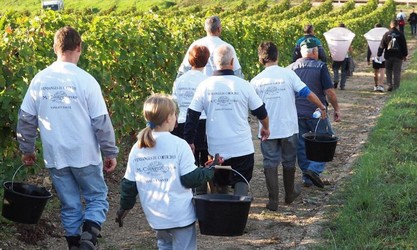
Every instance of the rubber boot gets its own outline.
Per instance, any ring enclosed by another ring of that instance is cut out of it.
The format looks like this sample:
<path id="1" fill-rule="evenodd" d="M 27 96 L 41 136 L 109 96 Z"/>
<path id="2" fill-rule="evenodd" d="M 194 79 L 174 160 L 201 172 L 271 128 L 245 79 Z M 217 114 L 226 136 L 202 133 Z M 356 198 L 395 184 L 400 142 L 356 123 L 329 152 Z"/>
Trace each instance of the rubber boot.
<path id="1" fill-rule="evenodd" d="M 68 249 L 71 250 L 77 250 L 79 249 L 80 241 L 81 236 L 77 235 L 79 236 L 67 236 L 65 237 L 67 241 L 68 245 Z"/>
<path id="2" fill-rule="evenodd" d="M 295 167 L 291 168 L 283 168 L 283 177 L 285 193 L 285 202 L 286 204 L 290 204 L 299 196 L 301 192 L 299 186 L 295 186 L 294 184 L 295 172 Z"/>
<path id="3" fill-rule="evenodd" d="M 79 250 L 94 250 L 98 249 L 97 246 L 97 239 L 99 236 L 101 228 L 98 224 L 89 220 L 86 220 L 83 225 L 83 230 L 81 237 Z"/>
<path id="4" fill-rule="evenodd" d="M 279 195 L 278 178 L 278 169 L 279 168 L 276 167 L 272 168 L 264 168 L 264 172 L 266 183 L 266 184 L 268 191 L 268 196 L 269 200 L 266 206 L 267 209 L 273 211 L 277 211 L 278 209 L 278 199 Z"/>
<path id="5" fill-rule="evenodd" d="M 247 183 L 243 182 L 237 182 L 234 187 L 234 195 L 243 196 L 247 196 L 248 194 L 248 187 Z"/>

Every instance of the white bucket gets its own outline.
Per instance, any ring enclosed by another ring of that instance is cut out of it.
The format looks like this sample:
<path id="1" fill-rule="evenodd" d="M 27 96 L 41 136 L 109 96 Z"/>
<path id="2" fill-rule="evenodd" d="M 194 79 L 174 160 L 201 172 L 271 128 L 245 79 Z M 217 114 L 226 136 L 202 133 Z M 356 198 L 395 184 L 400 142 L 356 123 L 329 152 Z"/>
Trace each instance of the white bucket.
<path id="1" fill-rule="evenodd" d="M 377 27 L 368 31 L 364 36 L 366 39 L 369 47 L 371 51 L 371 58 L 373 58 L 377 56 L 378 49 L 383 36 L 389 29 L 388 29 L 384 27 Z M 380 58 L 381 61 L 384 61 L 384 54 L 382 54 L 382 55 Z"/>
<path id="2" fill-rule="evenodd" d="M 353 39 L 356 35 L 348 29 L 343 27 L 336 27 L 328 31 L 323 34 L 329 47 L 329 50 L 333 61 L 344 61 L 345 58 L 348 52 L 348 50 L 351 44 Z"/>

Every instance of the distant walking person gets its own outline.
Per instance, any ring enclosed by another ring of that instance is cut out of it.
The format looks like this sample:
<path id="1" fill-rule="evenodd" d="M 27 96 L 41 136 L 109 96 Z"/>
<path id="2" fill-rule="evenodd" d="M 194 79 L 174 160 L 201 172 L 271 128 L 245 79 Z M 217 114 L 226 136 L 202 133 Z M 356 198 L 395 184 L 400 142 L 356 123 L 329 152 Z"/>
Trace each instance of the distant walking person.
<path id="1" fill-rule="evenodd" d="M 374 86 L 373 90 L 377 92 L 384 92 L 384 88 L 385 70 L 385 58 L 379 58 L 374 54 L 373 58 L 371 49 L 368 44 L 367 57 L 367 61 L 369 66 L 370 65 L 372 60 L 372 67 L 374 70 Z M 379 23 L 375 24 L 375 28 L 380 28 L 383 26 Z"/>
<path id="2" fill-rule="evenodd" d="M 339 79 L 340 81 L 340 90 L 344 90 L 346 85 L 347 78 L 349 74 L 349 66 L 350 66 L 349 62 L 351 55 L 350 55 L 352 52 L 352 48 L 353 47 L 349 46 L 348 50 L 344 57 L 345 58 L 341 61 L 336 61 L 332 58 L 333 60 L 332 67 L 334 78 L 333 83 L 334 81 L 334 88 L 337 89 L 339 85 Z M 344 23 L 339 24 L 340 29 L 341 28 L 346 28 Z"/>
<path id="3" fill-rule="evenodd" d="M 416 36 L 417 34 L 417 12 L 416 14 L 414 9 L 413 9 L 409 16 L 408 21 L 410 25 L 411 33 L 412 36 Z"/>
<path id="4" fill-rule="evenodd" d="M 408 53 L 407 45 L 405 35 L 398 30 L 398 21 L 393 19 L 390 23 L 390 30 L 385 33 L 382 39 L 379 47 L 377 56 L 381 57 L 383 52 L 386 62 L 385 61 L 386 71 L 386 78 L 388 87 L 388 91 L 396 90 L 400 87 L 402 62 L 406 60 Z"/>
<path id="5" fill-rule="evenodd" d="M 404 34 L 404 29 L 406 17 L 406 14 L 402 11 L 404 10 L 399 10 L 401 11 L 397 14 L 396 19 L 398 22 L 399 31 Z"/>
<path id="6" fill-rule="evenodd" d="M 233 65 L 233 69 L 234 75 L 244 78 L 243 77 L 242 69 L 233 46 L 224 41 L 220 38 L 222 31 L 222 25 L 219 16 L 211 16 L 205 20 L 205 29 L 207 36 L 199 39 L 192 43 L 187 51 L 184 59 L 179 68 L 177 78 L 192 68 L 188 60 L 189 52 L 194 45 L 200 45 L 205 46 L 209 49 L 210 53 L 210 57 L 206 66 L 204 67 L 203 74 L 207 76 L 211 76 L 216 69 L 216 67 L 213 58 L 213 54 L 216 48 L 222 45 L 229 45 L 232 49 L 234 61 Z"/>
<path id="7" fill-rule="evenodd" d="M 38 128 L 42 142 L 44 161 L 61 204 L 61 218 L 69 249 L 96 249 L 102 223 L 106 220 L 106 214 L 109 208 L 107 197 L 108 189 L 104 180 L 103 171 L 112 172 L 115 168 L 118 149 L 115 145 L 115 137 L 113 127 L 101 91 L 100 86 L 92 76 L 77 66 L 81 53 L 81 38 L 78 32 L 71 27 L 67 26 L 55 32 L 54 43 L 54 50 L 57 56 L 57 60 L 34 77 L 24 98 L 19 114 L 17 132 L 20 149 L 23 153 L 22 159 L 25 165 L 33 165 L 36 159 L 35 152 L 35 141 Z M 104 157 L 104 164 L 101 157 L 101 153 Z"/>
<path id="8" fill-rule="evenodd" d="M 318 46 L 319 52 L 318 50 L 319 56 L 319 60 L 320 60 L 326 63 L 327 62 L 327 58 L 326 53 L 323 47 L 321 42 L 314 34 L 314 26 L 311 24 L 309 24 L 304 27 L 304 36 L 298 39 L 295 46 L 293 54 L 293 61 L 294 63 L 297 59 L 302 57 L 300 49 L 300 45 L 305 39 L 310 38 L 315 39 Z"/>

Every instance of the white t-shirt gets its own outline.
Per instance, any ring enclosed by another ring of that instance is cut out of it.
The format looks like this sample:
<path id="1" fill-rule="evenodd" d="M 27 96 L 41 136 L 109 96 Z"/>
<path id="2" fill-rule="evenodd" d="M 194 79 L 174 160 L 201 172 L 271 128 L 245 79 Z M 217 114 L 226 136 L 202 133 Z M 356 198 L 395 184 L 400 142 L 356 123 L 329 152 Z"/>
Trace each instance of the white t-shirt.
<path id="1" fill-rule="evenodd" d="M 265 104 L 269 119 L 270 135 L 268 139 L 273 139 L 286 138 L 298 133 L 298 119 L 295 101 L 295 94 L 305 87 L 306 85 L 295 73 L 294 71 L 274 65 L 265 68 L 264 70 L 251 80 L 251 83 L 254 87 L 257 93 Z M 260 129 L 259 129 L 258 136 L 260 139 Z M 262 127 L 259 123 L 259 128 Z"/>
<path id="2" fill-rule="evenodd" d="M 196 221 L 196 217 L 192 200 L 192 190 L 186 188 L 181 184 L 180 177 L 191 172 L 197 168 L 194 164 L 195 160 L 191 149 L 186 141 L 168 132 L 151 132 L 156 141 L 156 145 L 152 148 L 139 148 L 137 142 L 132 148 L 130 152 L 126 172 L 124 177 L 128 180 L 136 182 L 141 204 L 149 224 L 154 229 L 167 229 L 187 226 Z"/>
<path id="3" fill-rule="evenodd" d="M 223 76 L 213 76 L 202 82 L 197 89 L 193 99 L 190 105 L 190 109 L 199 112 L 205 111 L 207 116 L 206 127 L 208 150 L 211 155 L 218 153 L 226 159 L 250 154 L 255 152 L 252 140 L 251 129 L 248 120 L 248 110 L 254 110 L 262 106 L 263 102 L 256 94 L 249 82 L 233 75 L 225 75 Z"/>
<path id="4" fill-rule="evenodd" d="M 56 62 L 40 72 L 34 77 L 24 98 L 21 109 L 30 114 L 38 117 L 38 125 L 40 132 L 42 142 L 45 166 L 49 168 L 80 167 L 91 165 L 97 165 L 101 163 L 101 156 L 97 140 L 91 125 L 91 119 L 107 114 L 107 109 L 102 95 L 100 86 L 92 76 L 72 63 L 64 62 Z"/>
<path id="5" fill-rule="evenodd" d="M 196 70 L 191 70 L 182 75 L 176 79 L 173 85 L 173 89 L 172 94 L 173 98 L 177 103 L 179 108 L 178 123 L 185 123 L 186 119 L 187 111 L 195 92 L 197 87 L 203 80 L 207 79 L 207 76 L 200 71 Z M 200 119 L 206 119 L 205 113 L 203 112 L 200 117 Z"/>
<path id="6" fill-rule="evenodd" d="M 213 54 L 216 48 L 222 45 L 226 44 L 230 46 L 233 50 L 234 58 L 233 62 L 234 66 L 233 70 L 236 71 L 242 68 L 238 60 L 234 47 L 228 43 L 224 41 L 217 36 L 207 36 L 202 38 L 201 38 L 192 43 L 188 49 L 181 65 L 180 66 L 179 71 L 181 72 L 185 72 L 191 69 L 191 66 L 188 60 L 188 56 L 189 52 L 194 45 L 203 45 L 207 47 L 209 49 L 210 53 L 210 57 L 203 71 L 203 75 L 211 76 L 216 69 L 216 67 L 213 60 Z"/>

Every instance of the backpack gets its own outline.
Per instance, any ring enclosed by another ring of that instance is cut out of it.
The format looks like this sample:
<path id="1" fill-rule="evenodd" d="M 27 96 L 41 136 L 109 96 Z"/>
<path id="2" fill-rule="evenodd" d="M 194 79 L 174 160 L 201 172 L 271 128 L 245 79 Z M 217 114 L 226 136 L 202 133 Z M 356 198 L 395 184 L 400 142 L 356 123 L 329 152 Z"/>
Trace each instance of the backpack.
<path id="1" fill-rule="evenodd" d="M 390 37 L 391 37 L 391 38 L 388 44 L 387 49 L 387 50 L 392 51 L 398 51 L 400 49 L 398 41 L 396 41 L 397 37 L 392 33 Z"/>

